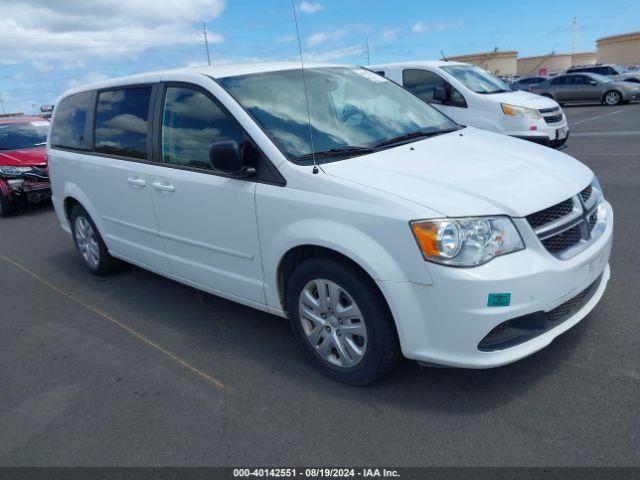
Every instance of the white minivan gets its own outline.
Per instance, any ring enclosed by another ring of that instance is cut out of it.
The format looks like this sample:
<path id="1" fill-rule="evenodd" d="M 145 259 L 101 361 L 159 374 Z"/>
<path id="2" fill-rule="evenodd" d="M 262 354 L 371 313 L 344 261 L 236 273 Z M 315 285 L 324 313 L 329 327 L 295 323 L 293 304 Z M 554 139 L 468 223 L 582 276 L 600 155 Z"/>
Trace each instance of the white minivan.
<path id="1" fill-rule="evenodd" d="M 464 128 L 398 85 L 362 68 L 314 63 L 303 70 L 296 63 L 267 63 L 161 72 L 105 81 L 66 92 L 57 102 L 47 147 L 55 208 L 63 229 L 71 233 L 81 258 L 91 272 L 100 276 L 112 272 L 121 260 L 213 294 L 289 319 L 294 333 L 312 363 L 332 378 L 351 384 L 366 384 L 389 372 L 401 356 L 427 364 L 480 368 L 501 366 L 535 353 L 581 320 L 600 301 L 608 281 L 613 225 L 612 211 L 593 172 L 575 159 L 544 146 L 469 127 Z"/>
<path id="2" fill-rule="evenodd" d="M 569 129 L 566 118 L 559 104 L 552 99 L 527 92 L 512 90 L 506 83 L 476 66 L 464 63 L 448 61 L 416 61 L 375 65 L 368 68 L 400 84 L 460 124 L 509 135 L 558 149 L 564 146 L 569 135 Z"/>

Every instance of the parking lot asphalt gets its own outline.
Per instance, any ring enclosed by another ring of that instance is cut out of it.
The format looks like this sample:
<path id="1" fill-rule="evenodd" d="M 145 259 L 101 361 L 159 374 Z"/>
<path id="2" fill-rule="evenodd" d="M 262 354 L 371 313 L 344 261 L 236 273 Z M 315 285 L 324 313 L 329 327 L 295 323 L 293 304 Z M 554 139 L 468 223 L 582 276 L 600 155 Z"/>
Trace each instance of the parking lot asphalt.
<path id="1" fill-rule="evenodd" d="M 564 108 L 573 130 L 566 153 L 576 156 L 596 172 L 615 211 L 615 241 L 611 260 L 612 276 L 603 300 L 587 318 L 536 355 L 508 366 L 484 371 L 420 367 L 406 360 L 389 380 L 363 388 L 344 386 L 319 375 L 303 358 L 286 321 L 198 291 L 131 266 L 109 278 L 94 278 L 83 267 L 68 236 L 60 229 L 50 204 L 40 206 L 25 214 L 0 220 L 0 465 L 120 466 L 375 465 L 414 466 L 439 465 L 542 465 L 583 466 L 640 465 L 640 219 L 640 104 L 616 107 L 586 106 Z"/>

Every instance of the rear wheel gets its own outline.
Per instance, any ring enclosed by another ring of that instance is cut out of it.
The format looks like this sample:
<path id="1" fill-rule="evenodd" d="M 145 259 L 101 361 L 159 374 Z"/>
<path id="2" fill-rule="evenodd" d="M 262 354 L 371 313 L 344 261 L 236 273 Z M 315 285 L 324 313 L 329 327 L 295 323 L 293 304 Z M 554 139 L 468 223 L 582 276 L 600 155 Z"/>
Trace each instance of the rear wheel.
<path id="1" fill-rule="evenodd" d="M 315 258 L 304 261 L 295 271 L 289 282 L 287 290 L 287 303 L 292 329 L 302 345 L 310 361 L 322 372 L 335 380 L 352 385 L 363 385 L 373 382 L 390 372 L 401 357 L 395 325 L 387 304 L 373 281 L 361 273 L 334 260 Z"/>
<path id="2" fill-rule="evenodd" d="M 77 249 L 86 267 L 94 274 L 100 276 L 105 276 L 115 271 L 120 264 L 120 262 L 109 254 L 106 246 L 92 219 L 83 207 L 77 205 L 73 207 L 70 215 L 72 234 Z"/>
<path id="3" fill-rule="evenodd" d="M 604 98 L 604 103 L 609 106 L 614 106 L 618 105 L 622 103 L 622 95 L 617 91 L 613 90 L 605 93 Z"/>

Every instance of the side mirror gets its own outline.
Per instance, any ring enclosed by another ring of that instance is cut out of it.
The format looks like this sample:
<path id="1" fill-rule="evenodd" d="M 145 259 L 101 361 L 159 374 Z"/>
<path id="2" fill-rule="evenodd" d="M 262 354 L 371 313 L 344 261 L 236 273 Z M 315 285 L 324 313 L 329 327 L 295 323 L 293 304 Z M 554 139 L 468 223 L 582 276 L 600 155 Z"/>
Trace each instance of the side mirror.
<path id="1" fill-rule="evenodd" d="M 254 175 L 256 171 L 254 167 L 247 167 L 243 165 L 241 149 L 239 142 L 232 141 L 223 141 L 215 142 L 210 146 L 209 153 L 209 157 L 211 165 L 215 170 L 218 170 L 233 176 L 246 177 Z"/>
<path id="2" fill-rule="evenodd" d="M 447 93 L 444 87 L 440 86 L 436 86 L 434 90 L 433 95 L 434 100 L 437 100 L 443 103 L 449 102 L 449 98 Z"/>

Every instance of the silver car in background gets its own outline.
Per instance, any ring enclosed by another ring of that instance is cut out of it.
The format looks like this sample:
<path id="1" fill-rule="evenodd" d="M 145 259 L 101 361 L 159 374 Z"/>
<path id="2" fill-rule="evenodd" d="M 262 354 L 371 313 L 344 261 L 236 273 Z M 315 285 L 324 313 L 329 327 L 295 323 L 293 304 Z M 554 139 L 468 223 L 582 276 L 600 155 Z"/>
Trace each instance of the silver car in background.
<path id="1" fill-rule="evenodd" d="M 529 76 L 527 77 L 523 77 L 513 82 L 510 86 L 513 90 L 530 91 L 531 87 L 544 82 L 549 78 L 545 76 Z"/>
<path id="2" fill-rule="evenodd" d="M 544 82 L 530 87 L 530 92 L 549 97 L 561 104 L 575 102 L 597 102 L 612 106 L 640 99 L 640 84 L 632 82 L 614 81 L 602 75 L 586 73 L 567 74 L 554 77 Z"/>
<path id="3" fill-rule="evenodd" d="M 566 71 L 566 73 L 592 73 L 606 76 L 615 81 L 626 81 L 640 83 L 640 72 L 636 70 L 628 68 L 624 66 L 615 64 L 603 64 L 599 65 L 573 66 Z"/>

